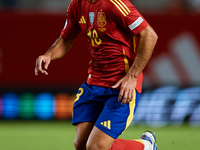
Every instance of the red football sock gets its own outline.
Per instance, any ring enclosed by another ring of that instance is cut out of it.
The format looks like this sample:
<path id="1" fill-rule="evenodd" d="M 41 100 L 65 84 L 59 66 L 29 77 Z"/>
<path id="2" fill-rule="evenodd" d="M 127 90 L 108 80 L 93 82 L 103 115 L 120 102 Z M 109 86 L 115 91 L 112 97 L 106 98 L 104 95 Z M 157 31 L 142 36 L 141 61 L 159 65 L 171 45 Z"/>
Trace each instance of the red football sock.
<path id="1" fill-rule="evenodd" d="M 138 140 L 128 140 L 120 139 L 116 139 L 113 143 L 112 147 L 108 150 L 144 150 L 144 143 L 143 145 L 142 141 Z"/>

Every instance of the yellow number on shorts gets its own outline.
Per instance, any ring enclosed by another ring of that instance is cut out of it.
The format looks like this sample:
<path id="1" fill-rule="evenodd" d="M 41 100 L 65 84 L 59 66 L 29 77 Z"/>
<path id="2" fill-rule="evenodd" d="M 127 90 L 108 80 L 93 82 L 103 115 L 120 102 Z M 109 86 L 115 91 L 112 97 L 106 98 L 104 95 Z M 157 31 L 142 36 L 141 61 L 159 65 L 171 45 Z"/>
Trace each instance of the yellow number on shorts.
<path id="1" fill-rule="evenodd" d="M 78 101 L 80 97 L 83 93 L 84 92 L 83 88 L 79 88 L 79 90 L 78 91 L 79 93 L 78 92 L 75 99 L 75 102 Z M 80 92 L 79 92 L 80 91 Z"/>

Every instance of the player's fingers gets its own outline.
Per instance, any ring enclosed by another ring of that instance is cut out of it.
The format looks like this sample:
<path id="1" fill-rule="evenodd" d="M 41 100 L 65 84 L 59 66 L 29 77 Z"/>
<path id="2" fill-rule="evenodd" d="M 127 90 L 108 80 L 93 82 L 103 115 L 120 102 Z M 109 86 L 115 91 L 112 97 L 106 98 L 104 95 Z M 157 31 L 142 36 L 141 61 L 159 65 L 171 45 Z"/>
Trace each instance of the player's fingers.
<path id="1" fill-rule="evenodd" d="M 124 94 L 123 104 L 128 103 L 132 100 L 132 91 L 130 90 L 126 90 L 126 92 Z"/>
<path id="2" fill-rule="evenodd" d="M 38 73 L 38 71 L 41 72 L 42 72 L 41 67 L 42 69 L 41 65 L 42 67 L 42 60 L 38 58 L 37 60 L 36 58 L 36 63 L 35 68 L 37 71 Z"/>
<path id="3" fill-rule="evenodd" d="M 47 61 L 44 66 L 44 67 L 46 70 L 42 70 L 44 71 L 42 72 L 46 75 L 48 75 L 48 72 L 46 71 L 48 68 L 48 67 L 50 63 L 50 61 Z"/>
<path id="4" fill-rule="evenodd" d="M 122 99 L 124 92 L 123 88 L 122 90 L 121 88 L 118 98 L 119 103 Z"/>
<path id="5" fill-rule="evenodd" d="M 44 66 L 45 69 L 47 70 L 50 63 L 50 61 L 47 61 Z"/>
<path id="6" fill-rule="evenodd" d="M 42 74 L 43 73 L 46 75 L 48 75 L 48 72 L 44 70 L 43 70 Z"/>
<path id="7" fill-rule="evenodd" d="M 38 66 L 38 59 L 36 59 L 35 69 L 36 68 L 37 70 Z"/>
<path id="8" fill-rule="evenodd" d="M 132 102 L 130 101 L 134 100 L 136 92 L 135 94 L 136 91 L 134 90 L 136 89 L 132 90 L 131 93 L 130 91 L 131 95 L 129 102 Z"/>
<path id="9" fill-rule="evenodd" d="M 120 80 L 113 86 L 112 87 L 112 88 L 116 88 L 120 86 L 122 80 Z"/>
<path id="10" fill-rule="evenodd" d="M 35 74 L 37 77 L 38 73 L 37 68 L 35 68 Z"/>
<path id="11" fill-rule="evenodd" d="M 128 92 L 126 91 L 124 91 L 123 99 L 121 104 L 123 105 L 123 104 L 127 103 L 128 97 Z"/>
<path id="12" fill-rule="evenodd" d="M 124 99 L 124 103 L 128 103 L 132 101 L 133 100 L 135 91 L 130 89 L 127 89 L 124 95 L 127 95 L 127 97 L 125 96 L 126 99 Z"/>
<path id="13" fill-rule="evenodd" d="M 48 62 L 47 65 L 42 57 L 38 57 L 40 58 L 36 59 L 35 73 L 35 75 L 38 75 L 38 72 L 40 72 L 46 75 L 48 75 L 48 72 L 46 70 L 42 69 L 42 64 L 44 63 L 46 66 L 47 69 L 49 64 Z"/>
<path id="14" fill-rule="evenodd" d="M 119 102 L 122 101 L 121 103 L 124 104 L 125 99 L 127 98 L 126 91 L 126 86 L 123 84 L 121 84 L 120 89 L 120 94 L 119 94 L 121 99 L 118 99 Z"/>
<path id="15" fill-rule="evenodd" d="M 131 102 L 133 100 L 134 96 L 134 92 L 135 91 L 131 92 Z"/>
<path id="16" fill-rule="evenodd" d="M 38 75 L 37 66 L 37 60 L 36 58 L 35 70 L 35 75 Z"/>
<path id="17" fill-rule="evenodd" d="M 133 92 L 131 91 L 130 90 L 128 98 L 127 103 L 131 102 L 133 98 Z"/>
<path id="18" fill-rule="evenodd" d="M 47 71 L 41 68 L 37 70 L 43 74 L 48 75 Z"/>
<path id="19" fill-rule="evenodd" d="M 38 75 L 39 66 L 38 63 L 38 59 L 36 59 L 35 70 L 35 75 Z"/>
<path id="20" fill-rule="evenodd" d="M 37 60 L 37 67 L 38 71 L 42 72 L 42 65 L 44 61 L 40 56 Z"/>

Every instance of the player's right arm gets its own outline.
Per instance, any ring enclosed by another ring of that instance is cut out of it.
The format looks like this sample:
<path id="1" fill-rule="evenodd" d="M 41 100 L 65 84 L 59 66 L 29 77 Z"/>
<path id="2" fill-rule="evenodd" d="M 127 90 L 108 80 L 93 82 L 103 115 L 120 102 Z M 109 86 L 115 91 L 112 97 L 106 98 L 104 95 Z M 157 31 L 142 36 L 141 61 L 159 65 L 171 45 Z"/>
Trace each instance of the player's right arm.
<path id="1" fill-rule="evenodd" d="M 41 55 L 36 59 L 35 74 L 36 76 L 40 72 L 44 74 L 48 75 L 47 71 L 46 71 L 51 61 L 53 60 L 62 58 L 71 48 L 77 36 L 81 30 L 78 23 L 77 22 L 77 11 L 76 11 L 78 8 L 78 2 L 79 1 L 75 0 L 70 3 L 67 13 L 67 17 L 66 22 L 64 28 L 61 33 L 61 35 L 50 48 L 45 54 Z"/>
<path id="2" fill-rule="evenodd" d="M 48 75 L 48 72 L 46 71 L 51 61 L 54 60 L 62 58 L 70 49 L 72 46 L 75 40 L 76 39 L 66 39 L 61 36 L 60 36 L 50 48 L 45 54 L 41 55 L 36 59 L 35 74 L 36 75 L 38 75 L 38 72 L 40 72 L 44 74 Z"/>

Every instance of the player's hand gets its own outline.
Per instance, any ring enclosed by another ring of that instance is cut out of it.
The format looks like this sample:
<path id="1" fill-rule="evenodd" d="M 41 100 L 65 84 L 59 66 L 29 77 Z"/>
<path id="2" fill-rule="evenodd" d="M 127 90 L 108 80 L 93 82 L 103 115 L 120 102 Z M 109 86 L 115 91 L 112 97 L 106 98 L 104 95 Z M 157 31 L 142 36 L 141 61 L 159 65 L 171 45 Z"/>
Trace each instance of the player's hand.
<path id="1" fill-rule="evenodd" d="M 137 78 L 128 77 L 127 75 L 120 80 L 113 86 L 112 87 L 112 88 L 116 88 L 120 86 L 120 91 L 118 99 L 119 103 L 122 100 L 121 104 L 122 102 L 122 104 L 129 103 L 134 98 L 134 94 L 137 82 Z"/>
<path id="2" fill-rule="evenodd" d="M 39 56 L 36 60 L 35 71 L 35 75 L 38 75 L 38 72 L 40 72 L 46 75 L 48 75 L 48 72 L 45 70 L 47 70 L 51 60 L 51 57 L 48 55 L 43 55 Z"/>

